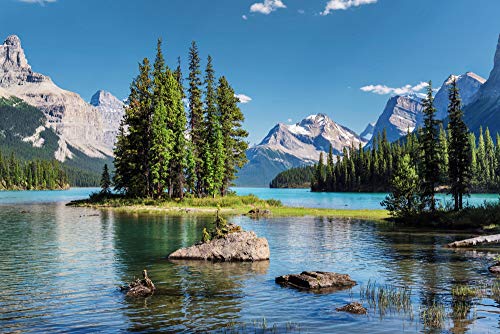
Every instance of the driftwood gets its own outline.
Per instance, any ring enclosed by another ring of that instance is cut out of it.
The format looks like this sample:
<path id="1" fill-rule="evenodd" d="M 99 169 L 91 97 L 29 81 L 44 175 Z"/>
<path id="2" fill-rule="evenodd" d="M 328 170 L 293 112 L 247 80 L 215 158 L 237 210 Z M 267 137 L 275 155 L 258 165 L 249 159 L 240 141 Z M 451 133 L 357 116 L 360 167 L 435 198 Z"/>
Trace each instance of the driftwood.
<path id="1" fill-rule="evenodd" d="M 143 270 L 143 279 L 138 279 L 132 282 L 125 286 L 120 287 L 121 290 L 125 292 L 128 297 L 145 297 L 153 294 L 156 289 L 153 283 L 149 277 L 146 270 Z"/>
<path id="2" fill-rule="evenodd" d="M 495 235 L 482 236 L 468 239 L 453 242 L 448 244 L 446 247 L 453 248 L 474 246 L 482 244 L 487 244 L 500 243 L 500 233 Z"/>

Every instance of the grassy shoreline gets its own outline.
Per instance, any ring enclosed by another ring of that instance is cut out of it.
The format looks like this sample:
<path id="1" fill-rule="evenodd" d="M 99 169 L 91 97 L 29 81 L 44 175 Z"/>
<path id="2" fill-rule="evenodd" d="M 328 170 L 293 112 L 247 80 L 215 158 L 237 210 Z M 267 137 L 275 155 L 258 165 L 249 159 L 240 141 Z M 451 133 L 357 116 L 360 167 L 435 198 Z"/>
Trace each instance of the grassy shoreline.
<path id="1" fill-rule="evenodd" d="M 173 216 L 213 216 L 219 207 L 221 214 L 228 216 L 247 215 L 252 209 L 266 210 L 270 212 L 269 216 L 274 217 L 324 217 L 382 221 L 386 220 L 390 216 L 386 210 L 372 210 L 362 209 L 358 210 L 344 209 L 330 209 L 283 206 L 280 201 L 274 200 L 262 200 L 253 195 L 243 196 L 230 195 L 232 196 L 216 198 L 187 198 L 181 201 L 167 200 L 137 199 L 128 199 L 120 197 L 104 198 L 98 198 L 74 201 L 68 203 L 68 206 L 79 207 L 87 207 L 99 209 L 108 209 L 121 212 L 140 213 L 150 213 L 165 214 Z"/>

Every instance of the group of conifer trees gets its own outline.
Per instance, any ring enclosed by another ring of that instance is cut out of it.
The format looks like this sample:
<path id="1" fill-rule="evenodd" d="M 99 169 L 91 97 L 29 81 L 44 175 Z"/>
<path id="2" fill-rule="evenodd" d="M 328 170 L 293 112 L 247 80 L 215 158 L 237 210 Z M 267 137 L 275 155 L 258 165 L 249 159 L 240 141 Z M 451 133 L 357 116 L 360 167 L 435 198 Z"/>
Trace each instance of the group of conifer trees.
<path id="1" fill-rule="evenodd" d="M 464 120 L 458 88 L 454 82 L 449 91 L 448 124 L 447 129 L 443 129 L 443 124 L 435 119 L 436 111 L 433 104 L 432 91 L 430 87 L 427 96 L 424 100 L 424 127 L 391 144 L 387 139 L 385 131 L 375 137 L 370 149 L 356 148 L 344 149 L 342 158 L 338 157 L 334 160 L 331 149 L 325 163 L 323 153 L 314 168 L 311 186 L 311 191 L 351 192 L 379 192 L 394 191 L 397 182 L 404 183 L 408 187 L 406 201 L 418 203 L 420 209 L 434 210 L 436 203 L 434 196 L 436 189 L 442 188 L 454 196 L 456 210 L 463 207 L 463 195 L 471 192 L 496 192 L 500 190 L 500 137 L 497 133 L 495 145 L 488 129 L 483 133 L 481 129 L 478 141 L 474 134 L 469 132 Z M 407 179 L 413 174 L 414 180 Z"/>
<path id="2" fill-rule="evenodd" d="M 68 187 L 68 181 L 66 173 L 59 162 L 55 161 L 38 160 L 24 161 L 17 159 L 13 153 L 6 157 L 0 152 L 0 190 L 44 190 L 63 189 Z"/>
<path id="3" fill-rule="evenodd" d="M 244 116 L 238 106 L 238 100 L 233 89 L 224 76 L 216 79 L 212 58 L 208 57 L 204 75 L 201 70 L 201 62 L 196 42 L 192 43 L 189 52 L 189 70 L 187 90 L 183 87 L 183 76 L 179 60 L 176 70 L 170 69 L 166 64 L 159 39 L 157 46 L 157 53 L 153 66 L 146 57 L 139 66 L 139 74 L 132 84 L 125 115 L 119 130 L 115 151 L 115 173 L 113 179 L 115 189 L 133 197 L 158 197 L 183 198 L 187 192 L 196 197 L 225 195 L 235 178 L 236 171 L 246 163 L 247 133 L 242 127 Z M 188 106 L 185 112 L 185 101 Z"/>

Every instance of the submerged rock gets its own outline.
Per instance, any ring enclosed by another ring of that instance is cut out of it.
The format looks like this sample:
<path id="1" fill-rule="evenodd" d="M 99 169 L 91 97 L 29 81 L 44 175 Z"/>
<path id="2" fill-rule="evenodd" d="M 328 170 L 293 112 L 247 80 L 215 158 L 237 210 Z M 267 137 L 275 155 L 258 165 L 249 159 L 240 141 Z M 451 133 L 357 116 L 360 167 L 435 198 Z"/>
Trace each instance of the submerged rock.
<path id="1" fill-rule="evenodd" d="M 492 273 L 496 274 L 500 274 L 500 262 L 494 265 L 489 267 L 488 270 Z"/>
<path id="2" fill-rule="evenodd" d="M 339 308 L 336 308 L 336 311 L 342 312 L 346 312 L 354 314 L 367 314 L 367 309 L 363 307 L 360 303 L 356 302 L 353 302 L 351 303 Z"/>
<path id="3" fill-rule="evenodd" d="M 146 270 L 143 270 L 143 279 L 138 279 L 132 282 L 125 286 L 120 287 L 121 291 L 126 292 L 126 296 L 131 297 L 146 297 L 153 294 L 156 289 L 154 284 L 148 276 Z"/>
<path id="4" fill-rule="evenodd" d="M 220 262 L 237 262 L 256 261 L 269 260 L 270 252 L 267 239 L 263 238 L 258 238 L 254 232 L 250 231 L 240 231 L 231 233 L 221 238 L 214 239 L 208 242 L 199 244 L 189 247 L 179 249 L 168 256 L 169 259 L 200 260 L 206 260 Z"/>
<path id="5" fill-rule="evenodd" d="M 325 290 L 334 291 L 346 289 L 356 285 L 355 281 L 351 279 L 349 275 L 330 272 L 311 272 L 305 271 L 300 274 L 293 274 L 280 276 L 275 279 L 276 283 L 281 285 L 288 286 L 300 289 L 313 290 Z"/>
<path id="6" fill-rule="evenodd" d="M 256 208 L 255 209 L 251 209 L 247 214 L 249 216 L 253 218 L 268 217 L 271 215 L 271 211 L 266 209 L 262 209 Z"/>

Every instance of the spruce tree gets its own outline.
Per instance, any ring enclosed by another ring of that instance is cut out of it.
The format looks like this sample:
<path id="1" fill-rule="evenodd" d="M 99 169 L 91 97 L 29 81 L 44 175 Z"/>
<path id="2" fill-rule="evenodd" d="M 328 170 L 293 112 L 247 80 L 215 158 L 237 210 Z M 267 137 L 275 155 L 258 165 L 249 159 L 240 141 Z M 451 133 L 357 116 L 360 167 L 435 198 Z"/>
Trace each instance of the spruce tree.
<path id="1" fill-rule="evenodd" d="M 215 73 L 212 62 L 211 56 L 208 56 L 205 74 L 205 90 L 204 113 L 204 128 L 203 137 L 207 144 L 203 146 L 202 158 L 203 162 L 202 183 L 206 193 L 213 196 L 216 196 L 216 189 L 221 189 L 223 182 L 222 178 L 225 173 L 222 171 L 224 160 L 217 156 L 220 152 L 223 146 L 221 129 L 220 128 L 220 118 L 217 112 L 217 100 L 215 84 Z"/>
<path id="2" fill-rule="evenodd" d="M 103 172 L 102 172 L 100 184 L 101 190 L 101 194 L 108 195 L 110 194 L 111 182 L 111 180 L 107 164 L 105 164 L 103 168 Z"/>
<path id="3" fill-rule="evenodd" d="M 189 109 L 189 126 L 192 148 L 193 157 L 195 164 L 195 191 L 198 196 L 201 196 L 204 190 L 203 181 L 206 177 L 204 179 L 203 153 L 205 133 L 204 132 L 204 114 L 202 98 L 202 87 L 200 64 L 200 59 L 196 43 L 193 41 L 189 51 L 189 75 L 188 79 L 189 83 L 188 93 Z"/>
<path id="4" fill-rule="evenodd" d="M 450 134 L 449 145 L 449 169 L 450 193 L 454 198 L 454 209 L 457 211 L 463 209 L 463 195 L 469 193 L 470 173 L 470 159 L 469 161 L 470 148 L 468 138 L 468 130 L 463 118 L 463 113 L 461 105 L 461 101 L 456 81 L 454 79 L 449 90 L 449 104 L 448 109 Z"/>
<path id="5" fill-rule="evenodd" d="M 380 204 L 389 211 L 391 215 L 402 218 L 411 216 L 417 214 L 422 204 L 420 201 L 419 186 L 419 177 L 415 169 L 412 165 L 410 156 L 406 153 L 398 162 L 395 172 L 391 179 L 391 193 Z"/>
<path id="6" fill-rule="evenodd" d="M 423 176 L 421 195 L 423 204 L 431 209 L 431 211 L 435 211 L 436 207 L 435 196 L 435 188 L 438 184 L 439 180 L 439 166 L 438 143 L 438 138 L 437 127 L 439 123 L 435 118 L 436 110 L 434 107 L 434 101 L 432 87 L 432 82 L 429 82 L 427 89 L 427 95 L 423 102 L 424 124 L 422 131 L 421 141 L 422 149 L 422 178 Z"/>
<path id="7" fill-rule="evenodd" d="M 187 143 L 185 135 L 187 124 L 186 116 L 183 105 L 181 90 L 175 77 L 171 71 L 167 71 L 166 78 L 166 87 L 168 99 L 167 108 L 167 125 L 172 132 L 172 145 L 169 170 L 171 182 L 170 187 L 170 197 L 182 199 L 184 195 L 185 176 L 184 175 L 186 164 L 185 156 L 187 147 Z"/>
<path id="8" fill-rule="evenodd" d="M 157 198 L 163 196 L 169 184 L 169 169 L 172 147 L 172 140 L 173 134 L 167 123 L 168 115 L 167 105 L 170 98 L 166 85 L 166 78 L 168 69 L 166 68 L 161 46 L 161 40 L 158 41 L 156 59 L 154 64 L 153 79 L 153 114 L 151 128 L 151 148 L 149 152 L 151 169 L 152 195 Z"/>
<path id="9" fill-rule="evenodd" d="M 217 114 L 220 118 L 221 134 L 223 137 L 223 153 L 216 149 L 217 155 L 223 154 L 224 158 L 223 168 L 224 168 L 221 191 L 221 195 L 225 195 L 236 176 L 237 171 L 244 166 L 247 161 L 246 152 L 248 145 L 244 138 L 248 137 L 248 132 L 241 127 L 244 120 L 244 116 L 237 104 L 239 101 L 233 89 L 224 76 L 219 79 L 219 84 L 217 90 Z"/>

